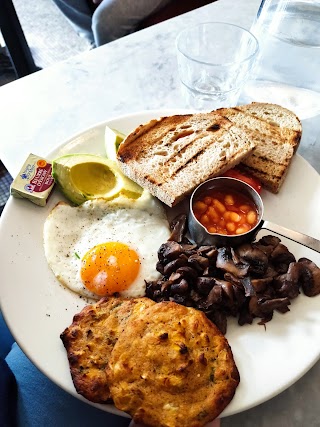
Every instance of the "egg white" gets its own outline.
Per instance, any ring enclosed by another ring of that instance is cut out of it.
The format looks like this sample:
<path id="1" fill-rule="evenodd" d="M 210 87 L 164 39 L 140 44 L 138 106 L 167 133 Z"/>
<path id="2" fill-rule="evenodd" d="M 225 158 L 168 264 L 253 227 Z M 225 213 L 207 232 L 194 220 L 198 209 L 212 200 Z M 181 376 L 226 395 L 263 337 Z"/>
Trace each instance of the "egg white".
<path id="1" fill-rule="evenodd" d="M 162 206 L 150 194 L 145 194 L 137 200 L 120 197 L 111 202 L 103 199 L 90 200 L 77 207 L 73 207 L 61 202 L 53 209 L 45 221 L 43 234 L 45 255 L 48 263 L 58 280 L 64 285 L 73 291 L 83 296 L 96 299 L 101 298 L 88 290 L 83 284 L 80 277 L 81 261 L 88 250 L 101 243 L 117 241 L 126 244 L 138 253 L 140 261 L 140 269 L 138 275 L 128 289 L 121 292 L 121 296 L 132 297 L 145 296 L 145 281 L 156 280 L 160 275 L 156 270 L 157 252 L 161 244 L 167 240 L 170 234 L 168 223 Z"/>

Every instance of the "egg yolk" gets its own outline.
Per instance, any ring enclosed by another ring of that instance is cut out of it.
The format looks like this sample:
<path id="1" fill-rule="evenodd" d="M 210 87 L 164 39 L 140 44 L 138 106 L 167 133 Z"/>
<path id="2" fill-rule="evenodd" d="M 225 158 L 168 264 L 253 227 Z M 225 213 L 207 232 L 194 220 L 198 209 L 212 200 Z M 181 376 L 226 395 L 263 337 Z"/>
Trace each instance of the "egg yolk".
<path id="1" fill-rule="evenodd" d="M 123 291 L 129 288 L 137 276 L 140 268 L 140 261 L 137 253 L 127 245 L 119 242 L 108 242 L 97 245 L 89 250 L 82 259 L 80 275 L 83 283 L 88 290 L 100 296 L 105 296 L 114 294 L 114 293 Z"/>

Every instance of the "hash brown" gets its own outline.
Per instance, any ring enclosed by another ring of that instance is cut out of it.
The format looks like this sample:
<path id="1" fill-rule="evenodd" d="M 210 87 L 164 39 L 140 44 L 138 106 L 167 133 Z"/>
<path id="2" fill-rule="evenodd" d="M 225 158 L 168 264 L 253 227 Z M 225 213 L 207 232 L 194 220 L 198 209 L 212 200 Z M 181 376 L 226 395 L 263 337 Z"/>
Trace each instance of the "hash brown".
<path id="1" fill-rule="evenodd" d="M 207 319 L 204 313 L 172 302 L 161 302 L 150 307 L 128 321 L 115 346 L 110 357 L 107 372 L 109 386 L 116 407 L 130 414 L 136 422 L 155 427 L 200 427 L 217 417 L 232 399 L 240 379 L 229 344 L 215 325 Z"/>
<path id="2" fill-rule="evenodd" d="M 84 307 L 82 311 L 74 316 L 73 322 L 60 336 L 67 351 L 72 379 L 77 392 L 92 402 L 103 403 L 110 401 L 111 397 L 106 377 L 105 369 L 114 346 L 120 334 L 123 330 L 129 318 L 133 313 L 142 311 L 155 303 L 147 298 L 128 299 L 112 297 L 107 297 L 101 299 L 98 303 Z"/>

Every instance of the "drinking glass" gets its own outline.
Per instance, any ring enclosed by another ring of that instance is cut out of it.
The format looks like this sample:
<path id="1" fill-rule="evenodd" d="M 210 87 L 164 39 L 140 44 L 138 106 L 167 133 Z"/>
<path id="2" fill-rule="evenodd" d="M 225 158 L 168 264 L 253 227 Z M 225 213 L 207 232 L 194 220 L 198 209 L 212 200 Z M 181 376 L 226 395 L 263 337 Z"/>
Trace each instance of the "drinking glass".
<path id="1" fill-rule="evenodd" d="M 241 89 L 252 70 L 259 47 L 257 39 L 247 30 L 238 26 L 222 22 L 206 22 L 183 30 L 178 36 L 176 42 L 178 66 L 182 89 L 186 99 L 188 107 L 198 110 L 211 110 L 221 107 L 228 107 L 236 105 Z"/>
<path id="2" fill-rule="evenodd" d="M 319 127 L 320 127 L 320 13 L 320 0 L 262 0 L 256 19 L 250 31 L 256 36 L 259 42 L 260 49 L 254 72 L 244 88 L 241 98 L 242 102 L 258 101 L 276 103 L 288 108 L 296 113 L 300 119 L 308 119 L 318 117 Z"/>

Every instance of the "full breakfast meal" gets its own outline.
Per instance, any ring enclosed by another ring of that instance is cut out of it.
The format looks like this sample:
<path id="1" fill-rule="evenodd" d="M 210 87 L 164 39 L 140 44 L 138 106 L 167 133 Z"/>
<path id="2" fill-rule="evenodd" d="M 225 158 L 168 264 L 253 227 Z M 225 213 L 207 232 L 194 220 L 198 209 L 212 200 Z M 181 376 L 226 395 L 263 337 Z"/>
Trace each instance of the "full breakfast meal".
<path id="1" fill-rule="evenodd" d="M 309 298 L 320 294 L 320 270 L 314 262 L 306 258 L 296 258 L 277 236 L 266 235 L 257 240 L 252 235 L 260 220 L 256 204 L 247 194 L 227 188 L 207 191 L 195 200 L 190 208 L 195 219 L 207 234 L 230 238 L 230 243 L 221 245 L 202 244 L 190 236 L 185 202 L 199 185 L 214 177 L 226 177 L 230 180 L 240 180 L 260 194 L 261 187 L 275 194 L 279 192 L 301 139 L 302 129 L 300 121 L 293 112 L 275 104 L 254 103 L 210 112 L 162 117 L 141 125 L 127 136 L 107 126 L 105 136 L 106 157 L 85 153 L 65 155 L 52 160 L 52 177 L 69 202 L 60 201 L 45 220 L 43 235 L 45 257 L 56 278 L 66 288 L 88 299 L 88 303 L 61 334 L 61 339 L 66 350 L 72 378 L 76 391 L 90 401 L 98 403 L 114 402 L 115 407 L 128 413 L 136 421 L 150 427 L 200 427 L 219 416 L 235 395 L 240 377 L 231 349 L 225 336 L 228 316 L 237 318 L 239 325 L 250 324 L 256 319 L 265 328 L 276 312 L 284 314 L 289 311 L 290 304 L 301 292 Z M 231 238 L 247 235 L 249 240 L 236 245 Z"/>

